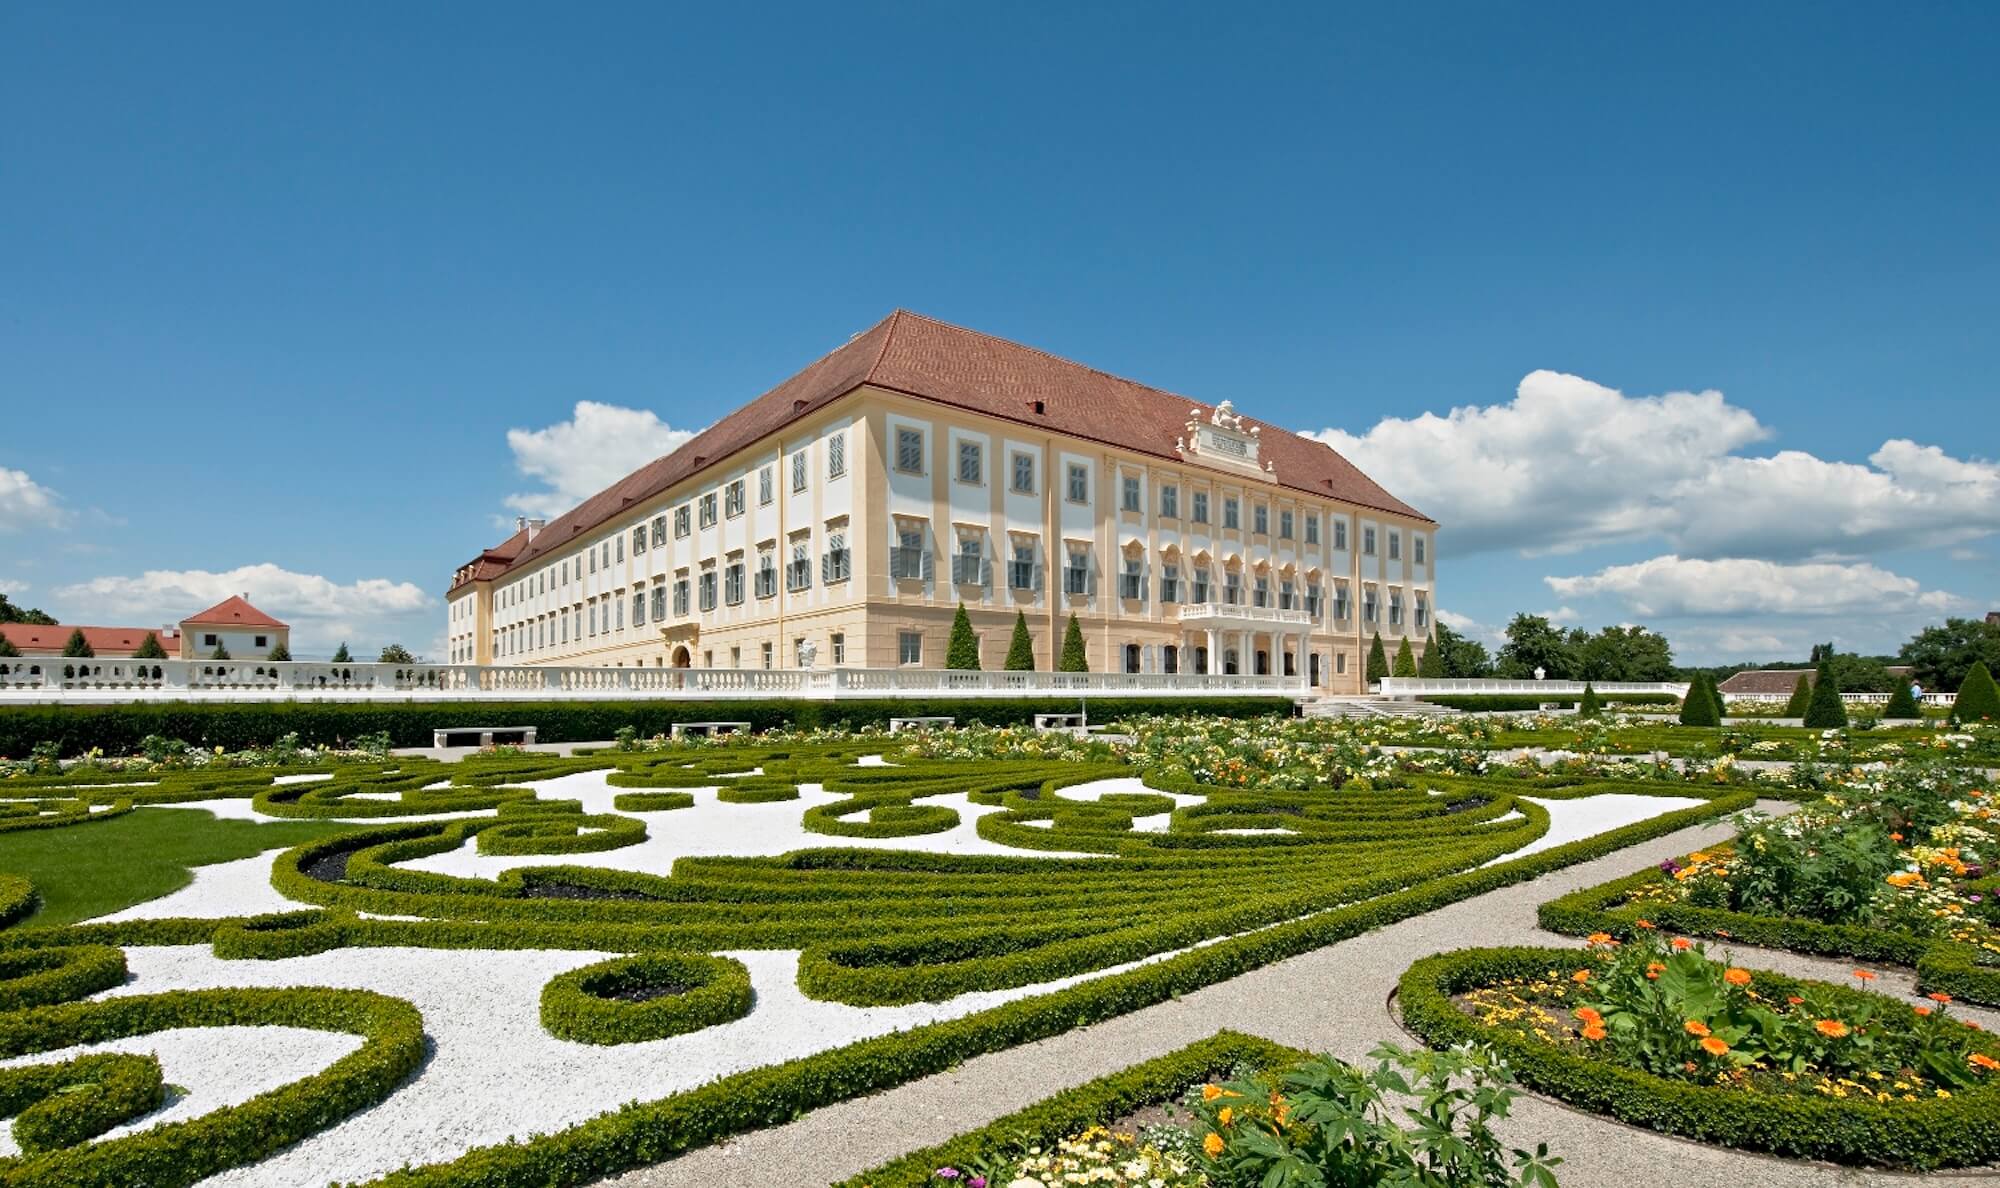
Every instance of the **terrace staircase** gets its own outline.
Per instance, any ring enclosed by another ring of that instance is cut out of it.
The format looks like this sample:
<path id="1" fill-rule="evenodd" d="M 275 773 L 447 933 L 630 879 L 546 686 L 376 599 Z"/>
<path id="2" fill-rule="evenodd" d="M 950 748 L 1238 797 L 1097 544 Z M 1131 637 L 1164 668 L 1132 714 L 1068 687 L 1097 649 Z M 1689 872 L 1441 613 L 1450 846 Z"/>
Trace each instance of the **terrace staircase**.
<path id="1" fill-rule="evenodd" d="M 1302 716 L 1309 718 L 1376 717 L 1398 718 L 1446 716 L 1458 713 L 1456 709 L 1420 701 L 1403 701 L 1370 696 L 1321 696 L 1299 701 Z"/>

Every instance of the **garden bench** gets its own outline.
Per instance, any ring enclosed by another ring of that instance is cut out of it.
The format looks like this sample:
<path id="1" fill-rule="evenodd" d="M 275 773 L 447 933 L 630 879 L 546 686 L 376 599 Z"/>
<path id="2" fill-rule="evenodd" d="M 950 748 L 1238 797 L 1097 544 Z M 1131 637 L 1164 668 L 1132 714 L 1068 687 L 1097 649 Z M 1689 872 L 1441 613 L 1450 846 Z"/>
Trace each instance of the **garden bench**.
<path id="1" fill-rule="evenodd" d="M 1033 716 L 1034 728 L 1039 731 L 1070 731 L 1079 732 L 1086 729 L 1086 718 L 1082 712 L 1075 713 L 1038 713 Z"/>
<path id="2" fill-rule="evenodd" d="M 476 736 L 479 747 L 492 746 L 499 742 L 516 743 L 525 745 L 534 744 L 537 738 L 537 726 L 516 726 L 510 727 L 443 728 L 434 730 L 434 747 L 443 748 L 455 745 L 473 745 L 465 743 L 452 743 L 455 737 Z"/>
<path id="3" fill-rule="evenodd" d="M 671 737 L 679 738 L 685 735 L 709 736 L 742 732 L 748 732 L 753 725 L 747 721 L 713 721 L 702 722 L 674 723 L 671 727 Z"/>
<path id="4" fill-rule="evenodd" d="M 893 734 L 908 730 L 921 730 L 933 728 L 949 728 L 955 725 L 955 718 L 950 716 L 913 716 L 909 717 L 890 717 L 889 722 L 889 732 Z"/>

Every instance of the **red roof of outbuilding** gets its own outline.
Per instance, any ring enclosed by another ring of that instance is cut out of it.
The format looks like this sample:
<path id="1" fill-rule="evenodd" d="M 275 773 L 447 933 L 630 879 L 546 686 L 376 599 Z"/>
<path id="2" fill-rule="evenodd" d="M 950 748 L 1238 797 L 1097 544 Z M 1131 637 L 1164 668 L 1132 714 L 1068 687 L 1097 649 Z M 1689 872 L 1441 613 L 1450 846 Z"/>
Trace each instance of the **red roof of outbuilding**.
<path id="1" fill-rule="evenodd" d="M 72 633 L 81 630 L 88 645 L 99 655 L 133 652 L 142 645 L 148 633 L 157 636 L 162 648 L 171 656 L 178 652 L 179 634 L 145 628 L 60 625 L 39 625 L 20 623 L 0 623 L 0 633 L 22 652 L 60 652 L 67 644 Z"/>
<path id="2" fill-rule="evenodd" d="M 790 423 L 865 385 L 985 415 L 1176 461 L 1191 409 L 1206 417 L 1215 406 L 1131 381 L 1010 341 L 899 310 L 773 389 L 728 415 L 672 453 L 650 463 L 589 498 L 542 529 L 505 567 L 511 570 L 562 548 L 632 505 L 648 500 Z M 1323 443 L 1246 416 L 1244 422 L 1261 427 L 1260 460 L 1274 463 L 1276 485 L 1430 522 Z"/>
<path id="3" fill-rule="evenodd" d="M 219 604 L 181 621 L 189 624 L 276 628 L 285 629 L 288 625 L 257 609 L 240 595 L 232 595 Z"/>

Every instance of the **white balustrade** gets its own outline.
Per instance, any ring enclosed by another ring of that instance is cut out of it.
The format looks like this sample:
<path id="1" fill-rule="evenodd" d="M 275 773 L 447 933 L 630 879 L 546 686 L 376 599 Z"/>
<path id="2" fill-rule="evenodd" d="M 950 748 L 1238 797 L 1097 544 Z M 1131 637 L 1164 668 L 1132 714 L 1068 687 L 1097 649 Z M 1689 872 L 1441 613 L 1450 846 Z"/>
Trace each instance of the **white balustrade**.
<path id="1" fill-rule="evenodd" d="M 1390 677 L 1380 680 L 1380 692 L 1384 697 L 1407 698 L 1434 696 L 1502 695 L 1511 696 L 1544 696 L 1557 699 L 1581 696 L 1587 682 L 1555 679 L 1519 680 L 1453 678 L 1404 678 Z M 1590 682 L 1598 694 L 1669 694 L 1677 698 L 1684 697 L 1689 686 L 1683 682 L 1608 682 Z"/>

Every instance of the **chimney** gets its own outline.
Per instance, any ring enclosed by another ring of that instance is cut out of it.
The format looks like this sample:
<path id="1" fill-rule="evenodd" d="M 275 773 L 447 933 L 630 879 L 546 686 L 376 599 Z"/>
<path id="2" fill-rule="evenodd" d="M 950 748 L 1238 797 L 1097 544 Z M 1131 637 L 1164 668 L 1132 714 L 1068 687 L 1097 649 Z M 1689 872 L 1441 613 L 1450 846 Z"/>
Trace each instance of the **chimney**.
<path id="1" fill-rule="evenodd" d="M 525 527 L 528 534 L 528 541 L 532 542 L 537 534 L 546 527 L 547 521 L 542 518 L 528 518 L 525 522 Z"/>
<path id="2" fill-rule="evenodd" d="M 517 516 L 514 521 L 517 533 L 524 530 L 528 521 L 525 516 Z"/>

